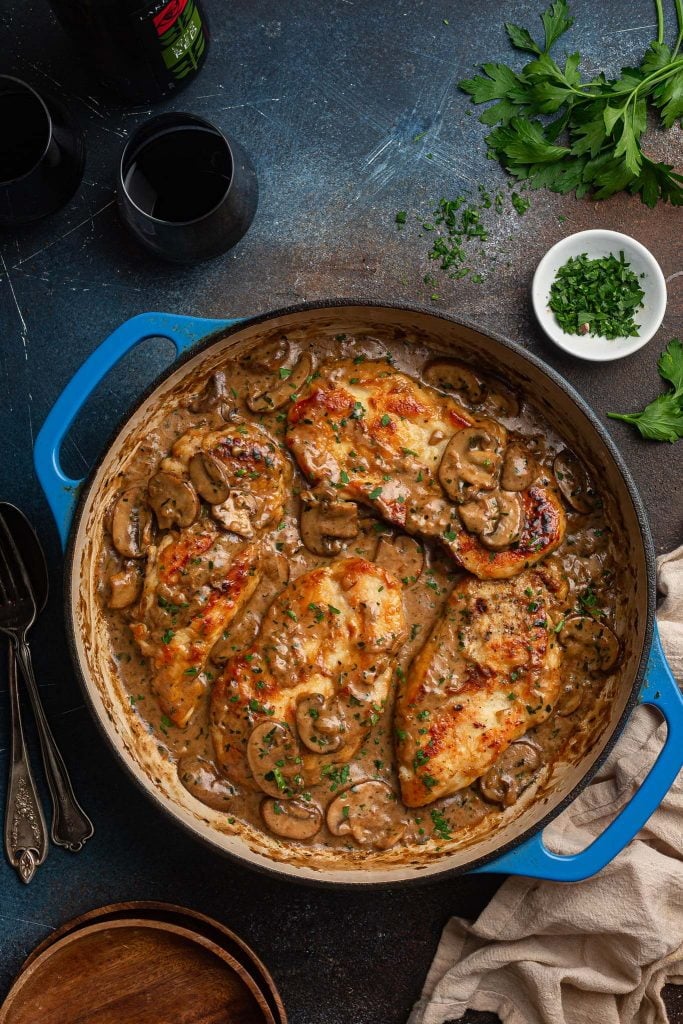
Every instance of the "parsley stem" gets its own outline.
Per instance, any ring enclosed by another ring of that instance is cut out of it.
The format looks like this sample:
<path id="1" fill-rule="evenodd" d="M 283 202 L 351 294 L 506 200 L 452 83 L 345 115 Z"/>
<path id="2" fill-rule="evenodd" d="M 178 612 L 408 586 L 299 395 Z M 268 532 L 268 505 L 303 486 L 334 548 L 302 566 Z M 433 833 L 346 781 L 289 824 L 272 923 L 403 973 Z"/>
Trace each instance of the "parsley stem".
<path id="1" fill-rule="evenodd" d="M 679 29 L 674 50 L 673 49 L 672 58 L 676 57 L 683 41 L 683 0 L 674 0 L 677 19 Z"/>
<path id="2" fill-rule="evenodd" d="M 662 0 L 655 0 L 656 13 L 657 19 L 657 42 L 661 45 L 664 41 L 664 13 Z"/>

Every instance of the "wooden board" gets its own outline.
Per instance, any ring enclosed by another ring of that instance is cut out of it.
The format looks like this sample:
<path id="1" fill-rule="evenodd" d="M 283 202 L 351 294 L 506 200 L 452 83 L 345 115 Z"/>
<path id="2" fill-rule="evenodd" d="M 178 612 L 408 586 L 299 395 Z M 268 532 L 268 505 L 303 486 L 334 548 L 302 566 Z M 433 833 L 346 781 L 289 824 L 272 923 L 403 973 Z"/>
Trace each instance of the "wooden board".
<path id="1" fill-rule="evenodd" d="M 254 981 L 226 951 L 210 940 L 186 928 L 158 921 L 131 918 L 90 924 L 56 940 L 19 975 L 0 1012 L 0 1024 L 127 1024 L 274 1024 L 274 1019 Z"/>
<path id="2" fill-rule="evenodd" d="M 133 918 L 161 921 L 182 926 L 197 932 L 226 950 L 251 976 L 259 987 L 277 1024 L 288 1024 L 286 1012 L 280 994 L 267 968 L 254 951 L 233 931 L 217 920 L 192 909 L 158 901 L 128 901 L 103 906 L 87 912 L 64 923 L 56 929 L 32 951 L 22 966 L 21 971 L 25 970 L 47 949 L 63 937 L 93 923 Z"/>

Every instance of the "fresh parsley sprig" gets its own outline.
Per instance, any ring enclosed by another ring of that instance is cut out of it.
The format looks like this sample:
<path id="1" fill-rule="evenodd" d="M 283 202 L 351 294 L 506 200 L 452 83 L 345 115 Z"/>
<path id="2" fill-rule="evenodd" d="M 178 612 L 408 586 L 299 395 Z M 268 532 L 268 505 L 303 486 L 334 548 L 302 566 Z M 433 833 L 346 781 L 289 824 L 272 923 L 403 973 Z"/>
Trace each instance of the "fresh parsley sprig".
<path id="1" fill-rule="evenodd" d="M 683 177 L 668 164 L 651 160 L 642 150 L 641 139 L 646 128 L 648 104 L 657 109 L 665 129 L 683 118 L 683 55 L 678 55 L 683 41 L 683 0 L 674 0 L 679 33 L 672 48 L 665 44 L 663 0 L 655 0 L 658 32 L 637 68 L 624 68 L 617 79 L 607 79 L 604 72 L 584 82 L 579 69 L 580 53 L 569 54 L 562 66 L 550 56 L 550 50 L 573 25 L 566 0 L 555 0 L 541 16 L 545 33 L 542 47 L 527 29 L 507 22 L 505 27 L 513 46 L 534 56 L 520 72 L 502 63 L 483 64 L 483 74 L 458 84 L 478 104 L 496 101 L 479 117 L 481 122 L 494 128 L 486 138 L 490 157 L 498 160 L 516 179 L 527 180 L 532 187 L 602 199 L 623 190 L 639 195 L 644 203 L 653 208 L 659 199 L 683 206 Z"/>
<path id="2" fill-rule="evenodd" d="M 658 369 L 662 378 L 673 385 L 673 389 L 662 394 L 646 406 L 642 412 L 629 414 L 607 413 L 610 418 L 621 420 L 634 424 L 644 438 L 662 441 L 674 442 L 683 437 L 683 345 L 679 339 L 672 339 L 658 361 Z"/>

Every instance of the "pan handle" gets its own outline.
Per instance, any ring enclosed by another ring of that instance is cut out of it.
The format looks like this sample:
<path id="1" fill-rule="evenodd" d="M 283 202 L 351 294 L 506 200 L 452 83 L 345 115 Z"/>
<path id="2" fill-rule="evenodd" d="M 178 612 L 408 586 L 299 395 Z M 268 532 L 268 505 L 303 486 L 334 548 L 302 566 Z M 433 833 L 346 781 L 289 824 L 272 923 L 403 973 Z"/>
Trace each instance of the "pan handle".
<path id="1" fill-rule="evenodd" d="M 656 624 L 645 677 L 637 702 L 659 708 L 667 723 L 666 741 L 653 766 L 635 794 L 600 836 L 581 852 L 571 855 L 562 855 L 551 852 L 544 845 L 541 832 L 490 863 L 476 869 L 471 873 L 504 873 L 562 882 L 580 881 L 597 873 L 625 848 L 657 808 L 676 778 L 683 764 L 683 697 L 667 663 Z"/>
<path id="2" fill-rule="evenodd" d="M 36 439 L 34 447 L 34 463 L 37 475 L 57 524 L 62 546 L 65 547 L 82 480 L 75 480 L 68 477 L 61 468 L 60 453 L 63 441 L 76 416 L 95 388 L 122 357 L 142 341 L 151 337 L 163 337 L 172 341 L 176 349 L 176 357 L 207 335 L 238 323 L 240 319 L 209 319 L 158 313 L 145 313 L 136 316 L 123 323 L 89 356 L 64 389 L 49 413 Z"/>

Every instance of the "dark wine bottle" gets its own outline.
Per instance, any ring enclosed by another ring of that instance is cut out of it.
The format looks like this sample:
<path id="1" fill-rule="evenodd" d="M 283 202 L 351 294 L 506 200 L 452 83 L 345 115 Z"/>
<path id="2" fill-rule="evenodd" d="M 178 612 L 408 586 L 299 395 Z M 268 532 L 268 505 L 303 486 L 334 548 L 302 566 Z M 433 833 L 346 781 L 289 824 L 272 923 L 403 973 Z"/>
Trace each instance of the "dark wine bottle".
<path id="1" fill-rule="evenodd" d="M 92 64 L 102 83 L 123 98 L 138 102 L 154 102 L 171 95 L 191 82 L 204 64 L 209 46 L 208 23 L 199 0 L 73 0 L 48 0 L 58 20 L 76 45 L 81 55 Z"/>

